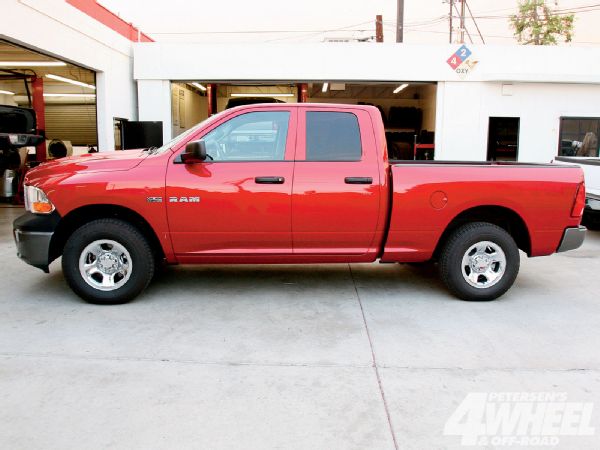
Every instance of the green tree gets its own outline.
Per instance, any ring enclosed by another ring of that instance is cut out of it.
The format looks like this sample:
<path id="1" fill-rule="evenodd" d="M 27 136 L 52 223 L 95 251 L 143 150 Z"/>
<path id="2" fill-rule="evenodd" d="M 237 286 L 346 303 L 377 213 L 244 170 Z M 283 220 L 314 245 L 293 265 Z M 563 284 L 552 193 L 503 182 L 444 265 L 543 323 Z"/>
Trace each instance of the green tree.
<path id="1" fill-rule="evenodd" d="M 566 42 L 571 42 L 573 34 L 574 15 L 562 15 L 552 9 L 547 5 L 545 0 L 520 0 L 518 4 L 519 12 L 509 18 L 515 31 L 515 35 L 517 39 L 521 44 L 544 45 L 557 45 L 560 40 Z"/>

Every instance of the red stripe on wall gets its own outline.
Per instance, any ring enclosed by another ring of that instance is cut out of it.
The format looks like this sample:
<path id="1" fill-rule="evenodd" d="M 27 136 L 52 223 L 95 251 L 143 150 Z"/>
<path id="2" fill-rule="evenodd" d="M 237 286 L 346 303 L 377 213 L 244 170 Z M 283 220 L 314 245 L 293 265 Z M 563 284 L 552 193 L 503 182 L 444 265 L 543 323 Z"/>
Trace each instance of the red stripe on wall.
<path id="1" fill-rule="evenodd" d="M 153 42 L 155 41 L 143 33 L 139 33 L 139 30 L 130 23 L 126 22 L 114 13 L 96 2 L 96 0 L 66 0 L 67 3 L 78 9 L 104 25 L 120 34 L 133 42 L 138 42 L 138 32 L 139 34 L 139 42 Z"/>

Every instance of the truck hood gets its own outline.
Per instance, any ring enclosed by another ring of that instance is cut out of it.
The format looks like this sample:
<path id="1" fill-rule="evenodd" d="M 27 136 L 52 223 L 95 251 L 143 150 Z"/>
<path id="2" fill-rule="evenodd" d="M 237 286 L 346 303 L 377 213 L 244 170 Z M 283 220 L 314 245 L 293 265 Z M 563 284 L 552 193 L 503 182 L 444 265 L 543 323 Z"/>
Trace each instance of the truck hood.
<path id="1" fill-rule="evenodd" d="M 31 184 L 35 179 L 39 179 L 64 175 L 71 175 L 77 172 L 85 171 L 92 172 L 104 172 L 129 170 L 140 164 L 149 154 L 139 149 L 133 150 L 102 152 L 62 158 L 43 163 L 28 172 L 26 177 L 25 184 Z"/>

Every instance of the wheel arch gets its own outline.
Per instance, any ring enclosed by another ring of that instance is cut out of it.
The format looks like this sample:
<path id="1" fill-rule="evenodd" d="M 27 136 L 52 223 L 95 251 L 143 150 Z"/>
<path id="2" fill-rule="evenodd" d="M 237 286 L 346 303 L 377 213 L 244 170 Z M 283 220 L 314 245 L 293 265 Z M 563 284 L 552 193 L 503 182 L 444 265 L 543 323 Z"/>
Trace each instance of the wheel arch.
<path id="1" fill-rule="evenodd" d="M 437 258 L 445 243 L 455 230 L 461 226 L 473 222 L 487 222 L 501 227 L 511 235 L 518 247 L 528 255 L 531 255 L 531 237 L 527 226 L 523 218 L 514 210 L 503 206 L 493 205 L 486 205 L 469 208 L 463 211 L 457 215 L 449 222 L 437 243 L 434 253 L 434 257 Z"/>
<path id="2" fill-rule="evenodd" d="M 76 229 L 94 220 L 106 218 L 113 218 L 122 220 L 127 222 L 138 229 L 148 241 L 157 258 L 161 259 L 165 257 L 164 250 L 155 232 L 148 222 L 142 215 L 131 209 L 120 205 L 110 204 L 93 204 L 80 207 L 71 211 L 61 219 L 55 231 L 50 244 L 49 257 L 50 262 L 62 255 L 65 244 L 68 239 Z"/>

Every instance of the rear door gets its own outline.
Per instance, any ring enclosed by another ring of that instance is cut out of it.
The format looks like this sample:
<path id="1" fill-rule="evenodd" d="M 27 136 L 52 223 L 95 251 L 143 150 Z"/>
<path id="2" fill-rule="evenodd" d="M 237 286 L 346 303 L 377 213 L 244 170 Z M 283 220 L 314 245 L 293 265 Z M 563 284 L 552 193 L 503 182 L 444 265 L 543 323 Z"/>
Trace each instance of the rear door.
<path id="1" fill-rule="evenodd" d="M 373 246 L 379 219 L 381 190 L 380 169 L 373 126 L 368 112 L 357 108 L 337 109 L 308 107 L 299 107 L 297 148 L 292 197 L 292 225 L 294 254 L 337 255 L 343 254 L 360 255 L 367 253 Z"/>
<path id="2" fill-rule="evenodd" d="M 183 165 L 175 156 L 168 169 L 166 186 L 168 219 L 174 251 L 181 261 L 188 262 L 201 261 L 204 256 L 279 255 L 292 253 L 291 224 L 291 195 L 294 161 L 296 117 L 296 108 L 283 106 L 281 108 L 244 110 L 217 124 L 201 136 L 194 138 L 204 140 L 209 158 L 203 162 Z"/>

